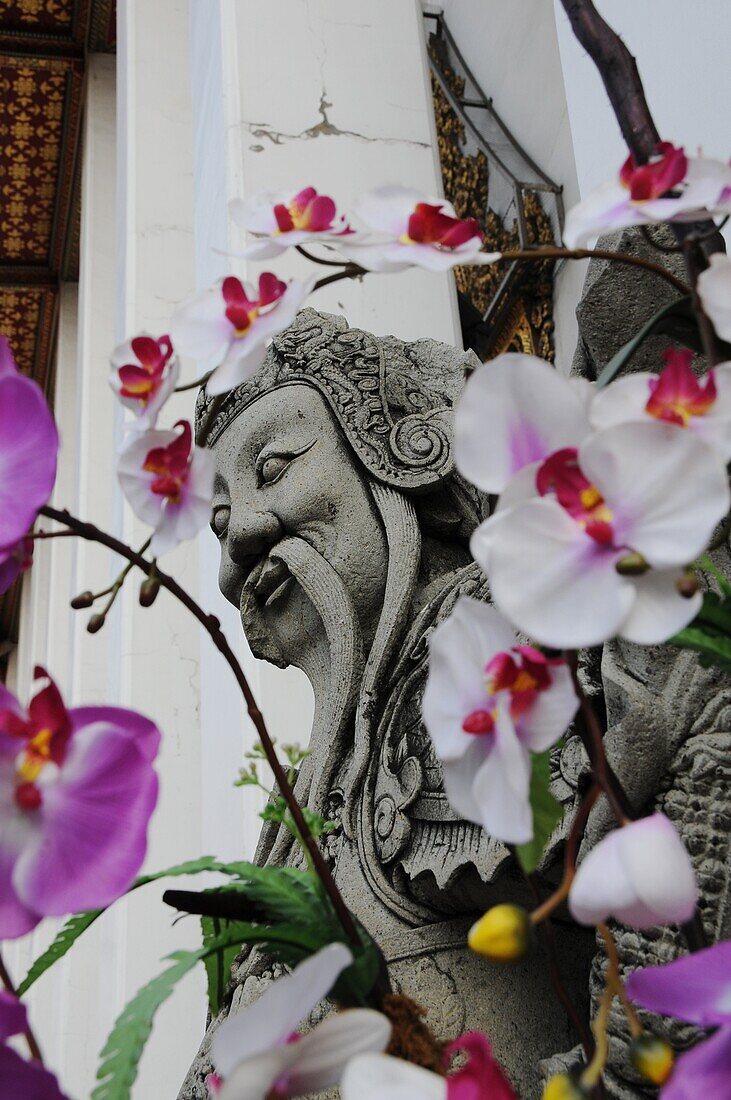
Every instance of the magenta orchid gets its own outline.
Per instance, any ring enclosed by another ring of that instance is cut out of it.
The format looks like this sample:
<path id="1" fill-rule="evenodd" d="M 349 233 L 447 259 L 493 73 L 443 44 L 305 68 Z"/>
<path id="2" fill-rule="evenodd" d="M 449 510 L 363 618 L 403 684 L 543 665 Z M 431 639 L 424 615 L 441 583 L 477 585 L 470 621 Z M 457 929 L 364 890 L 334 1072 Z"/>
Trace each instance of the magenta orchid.
<path id="1" fill-rule="evenodd" d="M 28 563 L 27 544 L 24 539 L 35 520 L 39 509 L 48 501 L 54 486 L 59 442 L 56 427 L 41 390 L 35 382 L 19 374 L 7 341 L 0 336 L 0 588 L 4 591 Z"/>
<path id="2" fill-rule="evenodd" d="M 386 1049 L 392 1027 L 385 1016 L 369 1009 L 351 1009 L 332 1013 L 307 1034 L 299 1035 L 295 1030 L 328 994 L 339 976 L 353 961 L 352 953 L 342 944 L 332 943 L 298 965 L 291 974 L 274 981 L 252 1005 L 242 1009 L 221 1024 L 213 1036 L 212 1059 L 216 1070 L 208 1085 L 217 1100 L 275 1100 L 315 1093 L 338 1084 L 349 1060 L 357 1054 Z"/>
<path id="3" fill-rule="evenodd" d="M 257 290 L 244 284 L 237 277 L 229 276 L 189 300 L 171 318 L 171 333 L 175 346 L 181 354 L 199 358 L 223 356 L 223 360 L 207 382 L 207 391 L 213 395 L 227 392 L 250 376 L 263 363 L 268 339 L 290 325 L 314 284 L 312 280 L 302 283 L 295 280 L 285 283 L 268 271 L 260 275 Z"/>
<path id="4" fill-rule="evenodd" d="M 38 1062 L 25 1060 L 8 1045 L 6 1040 L 25 1031 L 27 1026 L 26 1008 L 15 996 L 0 990 L 0 1093 L 5 1100 L 64 1100 L 55 1077 Z"/>
<path id="5" fill-rule="evenodd" d="M 179 366 L 169 336 L 165 335 L 158 339 L 143 333 L 116 347 L 110 358 L 111 368 L 110 384 L 124 406 L 133 412 L 135 418 L 129 426 L 137 430 L 144 430 L 154 427 L 160 410 L 176 386 L 179 375 Z"/>
<path id="6" fill-rule="evenodd" d="M 381 1054 L 361 1054 L 349 1061 L 340 1089 L 342 1100 L 370 1100 L 371 1096 L 383 1100 L 517 1100 L 515 1092 L 493 1054 L 487 1038 L 481 1032 L 467 1032 L 445 1047 L 444 1060 L 447 1067 L 454 1055 L 467 1055 L 467 1063 L 455 1071 L 443 1076 L 398 1058 Z"/>
<path id="7" fill-rule="evenodd" d="M 281 194 L 262 193 L 245 200 L 235 198 L 228 207 L 235 223 L 257 239 L 236 255 L 256 260 L 271 259 L 283 253 L 287 248 L 313 241 L 326 242 L 353 233 L 343 215 L 338 215 L 334 199 L 319 193 L 312 187 L 307 187 L 295 193 Z"/>
<path id="8" fill-rule="evenodd" d="M 571 249 L 584 246 L 590 239 L 604 233 L 631 225 L 700 220 L 718 214 L 728 213 L 731 182 L 731 167 L 723 162 L 703 157 L 687 157 L 683 149 L 661 141 L 654 156 L 646 165 L 638 165 L 631 154 L 621 169 L 617 180 L 603 184 L 567 214 L 564 236 L 565 245 Z"/>
<path id="9" fill-rule="evenodd" d="M 729 490 L 725 470 L 715 451 L 693 434 L 659 421 L 619 424 L 587 438 L 578 448 L 562 447 L 535 468 L 527 467 L 507 487 L 494 514 L 476 529 L 471 542 L 472 554 L 490 578 L 492 596 L 498 608 L 519 628 L 544 645 L 566 649 L 598 644 L 618 634 L 643 645 L 661 642 L 672 636 L 694 617 L 701 603 L 701 592 L 688 593 L 683 583 L 685 566 L 703 552 L 716 525 L 729 511 Z M 704 493 L 695 491 L 703 483 Z"/>
<path id="10" fill-rule="evenodd" d="M 156 558 L 170 551 L 182 541 L 192 538 L 209 522 L 213 489 L 214 461 L 211 452 L 194 445 L 190 423 L 182 420 L 175 425 L 180 431 L 153 430 L 133 437 L 119 454 L 118 477 L 124 493 L 137 516 L 154 528 L 150 550 Z"/>
<path id="11" fill-rule="evenodd" d="M 723 340 L 731 343 L 731 257 L 723 253 L 713 253 L 709 259 L 709 267 L 698 276 L 697 291 L 704 311 L 710 320 L 718 336 Z"/>
<path id="12" fill-rule="evenodd" d="M 725 941 L 662 966 L 644 968 L 633 973 L 626 982 L 626 991 L 632 999 L 650 1011 L 675 1017 L 703 1028 L 719 1028 L 714 1034 L 679 1057 L 670 1078 L 661 1091 L 661 1100 L 695 1100 L 699 1097 L 720 1098 L 728 1096 L 731 1079 L 731 941 Z"/>
<path id="13" fill-rule="evenodd" d="M 482 264 L 495 262 L 501 254 L 482 252 L 483 234 L 475 218 L 458 218 L 452 205 L 444 199 L 427 197 L 412 189 L 398 185 L 387 185 L 368 192 L 359 199 L 354 209 L 371 234 L 378 234 L 376 241 L 364 234 L 342 239 L 338 244 L 339 251 L 348 259 L 371 271 L 384 272 L 397 272 L 416 265 L 432 271 L 444 271 L 461 264 Z"/>
<path id="14" fill-rule="evenodd" d="M 619 423 L 650 418 L 686 428 L 715 448 L 724 462 L 731 460 L 731 363 L 720 364 L 699 379 L 691 368 L 693 353 L 686 349 L 669 348 L 663 355 L 665 366 L 660 375 L 642 372 L 618 379 L 597 393 L 591 404 L 590 419 L 595 429 L 607 428 Z"/>
<path id="15" fill-rule="evenodd" d="M 20 574 L 30 569 L 33 563 L 34 540 L 29 536 L 24 536 L 13 546 L 7 547 L 0 551 L 0 596 L 8 590 Z"/>
<path id="16" fill-rule="evenodd" d="M 156 804 L 158 783 L 153 766 L 161 735 L 153 723 L 135 712 L 108 706 L 86 706 L 67 710 L 53 680 L 34 696 L 25 712 L 8 689 L 0 686 L 0 939 L 18 937 L 33 928 L 43 917 L 107 906 L 130 886 L 145 856 L 147 824 Z M 48 677 L 44 669 L 36 668 L 35 678 Z"/>
<path id="17" fill-rule="evenodd" d="M 583 924 L 594 925 L 611 917 L 631 926 L 642 929 L 670 922 L 685 922 L 693 915 L 698 895 L 697 885 L 690 857 L 673 825 L 665 815 L 659 812 L 612 831 L 590 850 L 579 866 L 569 894 L 569 909 L 576 920 Z"/>
<path id="18" fill-rule="evenodd" d="M 525 844 L 534 836 L 529 793 L 531 769 L 530 751 L 541 752 L 556 743 L 570 723 L 578 706 L 569 670 L 564 660 L 549 659 L 529 645 L 520 645 L 513 629 L 497 611 L 482 603 L 462 596 L 448 619 L 437 627 L 430 640 L 429 674 L 422 705 L 424 722 L 442 764 L 446 795 L 459 814 L 481 825 L 491 835 L 508 843 Z"/>

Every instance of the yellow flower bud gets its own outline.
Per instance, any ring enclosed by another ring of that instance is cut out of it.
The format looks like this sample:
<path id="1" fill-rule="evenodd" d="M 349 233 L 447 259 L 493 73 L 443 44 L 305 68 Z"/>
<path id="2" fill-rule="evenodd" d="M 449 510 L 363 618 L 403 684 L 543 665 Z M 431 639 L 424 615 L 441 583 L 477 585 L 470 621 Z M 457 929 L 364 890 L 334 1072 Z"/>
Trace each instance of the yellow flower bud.
<path id="1" fill-rule="evenodd" d="M 586 1100 L 588 1094 L 571 1075 L 563 1073 L 554 1076 L 546 1083 L 542 1096 L 542 1100 Z"/>
<path id="2" fill-rule="evenodd" d="M 525 956 L 531 941 L 531 926 L 528 912 L 521 907 L 509 904 L 500 904 L 490 909 L 472 927 L 468 935 L 468 944 L 472 950 L 494 961 L 507 962 L 517 961 Z"/>
<path id="3" fill-rule="evenodd" d="M 647 1033 L 639 1036 L 633 1040 L 630 1049 L 630 1057 L 634 1066 L 643 1077 L 656 1085 L 662 1085 L 668 1080 L 674 1064 L 674 1051 L 668 1043 L 659 1037 Z"/>

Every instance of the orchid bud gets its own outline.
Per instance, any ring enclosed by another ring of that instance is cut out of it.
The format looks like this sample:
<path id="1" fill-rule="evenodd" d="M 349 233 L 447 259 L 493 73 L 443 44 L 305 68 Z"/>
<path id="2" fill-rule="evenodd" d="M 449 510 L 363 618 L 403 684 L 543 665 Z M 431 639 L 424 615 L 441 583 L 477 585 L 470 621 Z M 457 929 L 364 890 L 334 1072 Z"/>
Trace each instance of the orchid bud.
<path id="1" fill-rule="evenodd" d="M 547 1081 L 542 1094 L 542 1100 L 587 1100 L 590 1094 L 586 1091 L 575 1077 L 567 1073 L 562 1073 L 554 1076 Z"/>
<path id="2" fill-rule="evenodd" d="M 86 629 L 88 633 L 93 634 L 97 633 L 104 626 L 105 620 L 105 614 L 96 614 L 89 618 Z"/>
<path id="3" fill-rule="evenodd" d="M 680 577 L 676 583 L 676 589 L 682 597 L 690 599 L 696 594 L 699 588 L 699 582 L 697 576 L 692 570 L 688 570 Z"/>
<path id="4" fill-rule="evenodd" d="M 637 552 L 630 552 L 617 561 L 615 568 L 618 573 L 623 576 L 638 576 L 642 575 L 648 571 L 650 567 L 643 555 Z"/>
<path id="5" fill-rule="evenodd" d="M 468 935 L 468 944 L 472 950 L 494 961 L 505 962 L 517 961 L 525 956 L 531 943 L 531 927 L 529 915 L 526 910 L 519 906 L 508 904 L 499 904 L 490 909 L 471 928 Z"/>
<path id="6" fill-rule="evenodd" d="M 94 595 L 91 591 L 87 590 L 75 596 L 70 602 L 71 609 L 77 610 L 84 609 L 92 606 L 94 601 Z"/>
<path id="7" fill-rule="evenodd" d="M 634 1066 L 644 1078 L 656 1085 L 662 1085 L 668 1080 L 674 1064 L 674 1052 L 671 1046 L 664 1040 L 654 1035 L 645 1033 L 635 1038 L 632 1042 L 630 1048 L 630 1058 Z"/>
<path id="8" fill-rule="evenodd" d="M 145 579 L 140 588 L 139 593 L 139 604 L 144 607 L 149 607 L 154 603 L 160 588 L 160 583 L 158 577 L 153 574 Z"/>

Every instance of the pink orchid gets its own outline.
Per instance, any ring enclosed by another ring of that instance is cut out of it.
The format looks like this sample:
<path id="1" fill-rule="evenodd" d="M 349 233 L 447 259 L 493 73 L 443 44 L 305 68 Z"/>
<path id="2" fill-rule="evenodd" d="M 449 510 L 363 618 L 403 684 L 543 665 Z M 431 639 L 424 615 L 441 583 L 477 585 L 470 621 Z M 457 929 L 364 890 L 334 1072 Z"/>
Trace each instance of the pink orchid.
<path id="1" fill-rule="evenodd" d="M 422 705 L 424 722 L 442 764 L 446 794 L 456 811 L 505 843 L 526 844 L 534 835 L 529 793 L 531 769 L 530 751 L 542 752 L 560 739 L 579 706 L 565 660 L 549 659 L 531 646 L 520 645 L 513 629 L 497 611 L 482 603 L 462 596 L 448 619 L 437 627 L 430 640 L 429 674 Z"/>
<path id="2" fill-rule="evenodd" d="M 697 289 L 703 309 L 710 320 L 717 334 L 722 340 L 731 343 L 731 257 L 723 253 L 713 253 L 709 260 L 709 267 L 698 276 Z"/>
<path id="3" fill-rule="evenodd" d="M 654 156 L 647 165 L 638 166 L 631 155 L 624 164 L 617 180 L 603 184 L 567 214 L 564 236 L 566 246 L 573 249 L 584 246 L 590 239 L 603 233 L 633 225 L 683 221 L 695 221 L 730 212 L 731 168 L 722 162 L 702 157 L 687 158 L 683 149 L 661 141 Z"/>
<path id="4" fill-rule="evenodd" d="M 150 551 L 156 557 L 168 552 L 182 541 L 193 537 L 209 522 L 213 489 L 214 463 L 212 454 L 204 448 L 194 445 L 190 423 L 182 420 L 175 425 L 181 432 L 153 430 L 134 436 L 119 454 L 118 475 L 122 490 L 137 516 L 154 528 Z"/>
<path id="5" fill-rule="evenodd" d="M 594 925 L 612 917 L 637 929 L 689 920 L 695 909 L 698 891 L 691 860 L 673 824 L 661 812 L 612 831 L 590 850 L 579 866 L 569 894 L 569 909 L 576 920 L 583 924 Z"/>
<path id="6" fill-rule="evenodd" d="M 391 1034 L 391 1025 L 384 1015 L 368 1009 L 351 1009 L 332 1013 L 304 1036 L 294 1031 L 330 992 L 338 977 L 353 961 L 352 953 L 342 944 L 332 943 L 298 965 L 291 974 L 275 980 L 253 1004 L 238 1011 L 218 1027 L 212 1041 L 212 1058 L 216 1072 L 210 1077 L 210 1091 L 219 1100 L 278 1100 L 314 1093 L 338 1085 L 347 1062 L 358 1053 L 385 1050 Z"/>
<path id="7" fill-rule="evenodd" d="M 303 283 L 294 280 L 284 283 L 271 273 L 265 272 L 259 276 L 258 291 L 244 284 L 237 277 L 229 276 L 192 298 L 176 311 L 171 321 L 171 332 L 174 343 L 180 353 L 194 358 L 223 357 L 222 361 L 208 381 L 206 390 L 213 395 L 229 391 L 249 377 L 263 362 L 269 338 L 288 327 L 314 284 L 313 280 Z"/>
<path id="8" fill-rule="evenodd" d="M 0 568 L 4 584 L 20 571 L 25 557 L 19 547 L 35 520 L 39 509 L 48 501 L 54 485 L 59 442 L 56 427 L 41 390 L 35 382 L 19 374 L 7 341 L 0 337 Z"/>
<path id="9" fill-rule="evenodd" d="M 467 1055 L 468 1059 L 465 1065 L 445 1077 L 398 1058 L 382 1054 L 361 1054 L 350 1061 L 344 1074 L 341 1086 L 341 1100 L 370 1100 L 373 1096 L 381 1100 L 517 1100 L 516 1094 L 493 1055 L 487 1038 L 480 1032 L 467 1032 L 446 1047 L 444 1053 L 445 1067 L 455 1055 Z"/>
<path id="10" fill-rule="evenodd" d="M 235 199 L 228 206 L 234 222 L 256 238 L 255 242 L 236 254 L 256 260 L 273 259 L 290 247 L 313 241 L 326 242 L 353 233 L 344 217 L 338 214 L 334 200 L 328 196 L 320 194 L 311 186 L 293 194 L 276 195 L 269 193 L 258 194 L 247 200 Z"/>
<path id="11" fill-rule="evenodd" d="M 54 681 L 50 681 L 31 701 L 26 713 L 6 687 L 0 686 L 0 939 L 21 936 L 46 917 L 109 905 L 130 886 L 145 856 L 147 824 L 156 804 L 158 783 L 152 764 L 158 749 L 160 733 L 153 723 L 135 712 L 108 706 L 86 706 L 67 710 Z M 36 667 L 35 678 L 48 677 L 44 670 Z"/>
<path id="12" fill-rule="evenodd" d="M 483 234 L 475 218 L 458 219 L 452 205 L 443 199 L 424 196 L 417 191 L 398 185 L 386 185 L 361 196 L 354 210 L 370 231 L 379 234 L 379 239 L 374 241 L 361 234 L 338 241 L 338 250 L 348 259 L 371 271 L 398 272 L 414 265 L 434 271 L 445 271 L 459 264 L 482 264 L 495 262 L 501 254 L 482 252 Z"/>
<path id="13" fill-rule="evenodd" d="M 618 379 L 596 393 L 590 408 L 590 419 L 594 429 L 603 429 L 623 422 L 652 418 L 686 428 L 715 448 L 724 462 L 731 460 L 731 363 L 720 364 L 699 378 L 691 368 L 693 354 L 690 350 L 669 348 L 663 355 L 665 366 L 660 375 L 642 372 Z"/>
<path id="14" fill-rule="evenodd" d="M 25 1060 L 5 1042 L 9 1038 L 23 1033 L 27 1026 L 27 1016 L 25 1006 L 15 997 L 4 991 L 0 991 L 0 1095 L 6 1100 L 65 1100 L 53 1075 L 37 1062 Z"/>
<path id="15" fill-rule="evenodd" d="M 176 386 L 179 374 L 179 365 L 168 335 L 156 339 L 143 333 L 116 347 L 110 358 L 111 365 L 110 384 L 124 406 L 132 411 L 135 417 L 130 426 L 136 430 L 144 430 L 154 427 L 160 410 Z"/>
<path id="16" fill-rule="evenodd" d="M 714 450 L 694 435 L 657 419 L 620 424 L 588 437 L 577 447 L 561 448 L 541 463 L 524 468 L 505 488 L 494 514 L 478 527 L 471 540 L 472 554 L 489 576 L 494 603 L 517 627 L 546 646 L 572 648 L 598 644 L 618 634 L 641 645 L 664 641 L 690 622 L 700 608 L 701 592 L 689 595 L 682 581 L 687 564 L 703 552 L 714 529 L 729 509 L 729 491 L 725 468 Z"/>
<path id="17" fill-rule="evenodd" d="M 719 1028 L 716 1032 L 679 1057 L 670 1078 L 661 1091 L 661 1100 L 697 1100 L 700 1096 L 712 1100 L 728 1096 L 731 1079 L 731 941 L 725 941 L 662 966 L 644 968 L 633 973 L 626 982 L 626 990 L 631 998 L 650 1011 L 675 1017 L 703 1028 Z"/>
<path id="18" fill-rule="evenodd" d="M 6 592 L 12 585 L 20 574 L 30 569 L 33 563 L 34 541 L 30 536 L 25 536 L 13 546 L 7 547 L 0 551 L 0 595 Z"/>

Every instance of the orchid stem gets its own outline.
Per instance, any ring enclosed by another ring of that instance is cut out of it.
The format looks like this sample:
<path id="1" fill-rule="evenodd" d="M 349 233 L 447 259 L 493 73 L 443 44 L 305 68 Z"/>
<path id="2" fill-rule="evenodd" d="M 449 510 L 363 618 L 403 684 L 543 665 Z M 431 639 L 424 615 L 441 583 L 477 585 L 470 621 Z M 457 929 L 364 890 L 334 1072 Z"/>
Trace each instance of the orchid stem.
<path id="1" fill-rule="evenodd" d="M 671 285 L 684 296 L 691 294 L 692 288 L 662 265 L 640 257 L 620 252 L 616 252 L 606 249 L 568 249 L 560 247 L 547 247 L 531 249 L 502 252 L 501 261 L 537 261 L 562 258 L 571 259 L 604 259 L 609 261 L 645 269 L 662 278 Z"/>
<path id="2" fill-rule="evenodd" d="M 580 1080 L 581 1085 L 587 1090 L 595 1087 L 599 1082 L 608 1058 L 608 1046 L 607 1027 L 610 1008 L 615 992 L 607 985 L 602 995 L 596 1017 L 592 1025 L 596 1046 L 594 1057 L 582 1074 Z"/>
<path id="3" fill-rule="evenodd" d="M 561 882 L 555 891 L 540 905 L 530 915 L 531 923 L 536 926 L 546 919 L 568 896 L 575 874 L 578 849 L 590 813 L 601 792 L 601 788 L 598 782 L 594 782 L 578 807 L 566 844 L 564 860 L 564 873 Z"/>
<path id="4" fill-rule="evenodd" d="M 295 248 L 297 252 L 298 252 L 309 261 L 319 265 L 331 267 L 343 267 L 343 261 L 325 259 L 314 255 L 299 244 Z"/>
<path id="5" fill-rule="evenodd" d="M 43 1057 L 38 1042 L 30 1025 L 26 1023 L 26 1028 L 24 1032 L 24 1036 L 33 1060 L 34 1059 L 43 1066 L 44 1063 Z M 16 988 L 7 969 L 1 954 L 0 955 L 0 982 L 7 992 L 17 998 Z"/>
<path id="6" fill-rule="evenodd" d="M 32 540 L 42 540 L 65 537 L 76 537 L 76 533 L 68 530 L 58 531 L 50 531 L 40 530 L 35 532 L 32 532 L 26 536 Z"/>
<path id="7" fill-rule="evenodd" d="M 312 292 L 319 290 L 330 284 L 346 279 L 350 279 L 359 278 L 367 274 L 367 270 L 356 264 L 349 263 L 339 271 L 318 280 L 312 288 Z"/>
<path id="8" fill-rule="evenodd" d="M 696 258 L 697 243 L 690 237 L 684 241 L 683 250 L 686 266 L 692 282 L 692 307 L 696 320 L 704 352 L 710 369 L 716 366 L 718 362 L 718 356 L 715 335 L 712 325 L 704 310 L 697 290 L 698 266 Z"/>
<path id="9" fill-rule="evenodd" d="M 279 789 L 287 804 L 317 874 L 330 900 L 345 935 L 351 946 L 360 949 L 361 941 L 355 922 L 338 889 L 331 872 L 309 828 L 280 761 L 263 717 L 244 672 L 215 616 L 206 613 L 177 581 L 123 542 L 92 524 L 81 520 L 67 511 L 45 506 L 39 512 L 73 530 L 82 538 L 105 546 L 126 559 L 148 576 L 154 573 L 161 586 L 165 588 L 186 607 L 206 631 L 234 674 Z"/>
<path id="10" fill-rule="evenodd" d="M 208 371 L 200 377 L 192 382 L 175 387 L 173 391 L 175 393 L 181 393 L 195 389 L 205 385 L 212 375 L 213 371 Z"/>
<path id="11" fill-rule="evenodd" d="M 619 958 L 614 937 L 606 924 L 598 923 L 597 928 L 605 944 L 608 960 L 607 985 L 620 999 L 626 1015 L 632 1037 L 636 1038 L 643 1033 L 643 1029 L 636 1012 L 625 991 L 624 984 L 620 975 Z"/>

